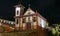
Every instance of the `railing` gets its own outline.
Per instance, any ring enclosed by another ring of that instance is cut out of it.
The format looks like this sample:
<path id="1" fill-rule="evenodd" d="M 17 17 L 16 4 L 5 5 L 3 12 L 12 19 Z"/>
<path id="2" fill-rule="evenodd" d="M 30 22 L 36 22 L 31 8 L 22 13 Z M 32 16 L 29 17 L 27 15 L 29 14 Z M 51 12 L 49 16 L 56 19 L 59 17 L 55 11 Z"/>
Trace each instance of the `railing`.
<path id="1" fill-rule="evenodd" d="M 15 22 L 6 20 L 2 19 L 0 19 L 0 23 L 7 23 L 12 25 L 16 23 Z"/>

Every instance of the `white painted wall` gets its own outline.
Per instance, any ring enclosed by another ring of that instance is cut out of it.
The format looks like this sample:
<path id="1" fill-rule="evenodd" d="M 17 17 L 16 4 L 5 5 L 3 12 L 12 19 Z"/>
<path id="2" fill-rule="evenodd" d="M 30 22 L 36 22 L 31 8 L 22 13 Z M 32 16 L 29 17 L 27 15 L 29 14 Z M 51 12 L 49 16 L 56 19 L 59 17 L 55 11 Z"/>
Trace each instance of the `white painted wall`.
<path id="1" fill-rule="evenodd" d="M 34 23 L 34 26 L 37 25 L 35 21 Z"/>
<path id="2" fill-rule="evenodd" d="M 26 17 L 26 22 L 28 22 L 28 17 Z"/>
<path id="3" fill-rule="evenodd" d="M 22 22 L 22 18 L 20 18 L 20 26 L 21 28 L 23 23 Z"/>
<path id="4" fill-rule="evenodd" d="M 30 9 L 26 11 L 24 15 L 30 15 L 27 13 L 34 14 L 36 13 Z"/>
<path id="5" fill-rule="evenodd" d="M 15 24 L 15 27 L 19 27 L 19 24 Z"/>
<path id="6" fill-rule="evenodd" d="M 0 21 L 0 27 L 2 25 Z"/>
<path id="7" fill-rule="evenodd" d="M 32 16 L 28 16 L 30 17 L 30 22 L 32 22 Z M 26 17 L 26 22 L 28 22 L 28 17 Z"/>
<path id="8" fill-rule="evenodd" d="M 41 25 L 44 29 L 46 26 L 46 24 L 45 19 L 44 21 L 41 17 Z"/>
<path id="9" fill-rule="evenodd" d="M 44 28 L 46 27 L 46 21 L 44 20 L 40 17 L 38 17 L 38 25 Z"/>
<path id="10" fill-rule="evenodd" d="M 21 17 L 19 22 L 21 22 L 17 24 L 15 23 L 16 28 L 17 27 L 22 27 L 22 19 Z M 16 20 L 17 20 L 17 19 L 16 18 Z"/>
<path id="11" fill-rule="evenodd" d="M 36 23 L 38 22 L 34 22 L 34 29 L 38 28 L 37 27 L 37 24 Z"/>
<path id="12" fill-rule="evenodd" d="M 40 17 L 38 17 L 38 25 L 41 26 L 40 23 Z"/>
<path id="13" fill-rule="evenodd" d="M 23 23 L 23 29 L 26 29 L 26 25 L 27 24 Z"/>

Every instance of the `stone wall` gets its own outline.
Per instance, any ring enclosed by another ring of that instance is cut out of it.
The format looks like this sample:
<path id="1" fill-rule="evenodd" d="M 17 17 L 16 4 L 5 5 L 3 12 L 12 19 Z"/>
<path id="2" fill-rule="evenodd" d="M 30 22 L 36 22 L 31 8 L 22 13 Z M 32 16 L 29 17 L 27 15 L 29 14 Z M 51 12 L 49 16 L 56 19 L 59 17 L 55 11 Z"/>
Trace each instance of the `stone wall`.
<path id="1" fill-rule="evenodd" d="M 25 31 L 13 32 L 5 33 L 7 32 L 0 33 L 0 36 L 46 36 L 43 34 L 47 34 L 45 32 L 41 31 L 33 30 L 35 31 L 29 30 L 25 30 Z"/>

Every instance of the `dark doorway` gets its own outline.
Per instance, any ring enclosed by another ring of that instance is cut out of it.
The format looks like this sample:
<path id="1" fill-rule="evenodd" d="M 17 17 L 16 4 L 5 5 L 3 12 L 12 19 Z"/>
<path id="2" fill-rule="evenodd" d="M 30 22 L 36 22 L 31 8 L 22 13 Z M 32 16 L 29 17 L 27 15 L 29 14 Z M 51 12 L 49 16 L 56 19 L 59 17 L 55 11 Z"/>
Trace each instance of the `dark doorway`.
<path id="1" fill-rule="evenodd" d="M 29 23 L 26 23 L 26 29 L 29 29 L 27 30 L 31 29 L 31 23 L 27 22 Z"/>

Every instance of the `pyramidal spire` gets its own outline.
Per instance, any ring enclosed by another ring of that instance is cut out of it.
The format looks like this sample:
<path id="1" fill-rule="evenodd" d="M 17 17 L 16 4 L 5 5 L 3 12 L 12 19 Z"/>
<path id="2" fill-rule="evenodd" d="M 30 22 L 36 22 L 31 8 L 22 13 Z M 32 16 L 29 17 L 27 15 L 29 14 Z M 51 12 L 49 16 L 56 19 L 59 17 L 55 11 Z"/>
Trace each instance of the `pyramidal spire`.
<path id="1" fill-rule="evenodd" d="M 22 0 L 18 0 L 17 6 L 16 4 L 14 7 L 23 7 L 26 8 L 21 4 Z"/>
<path id="2" fill-rule="evenodd" d="M 21 4 L 21 0 L 18 0 L 18 4 Z"/>

